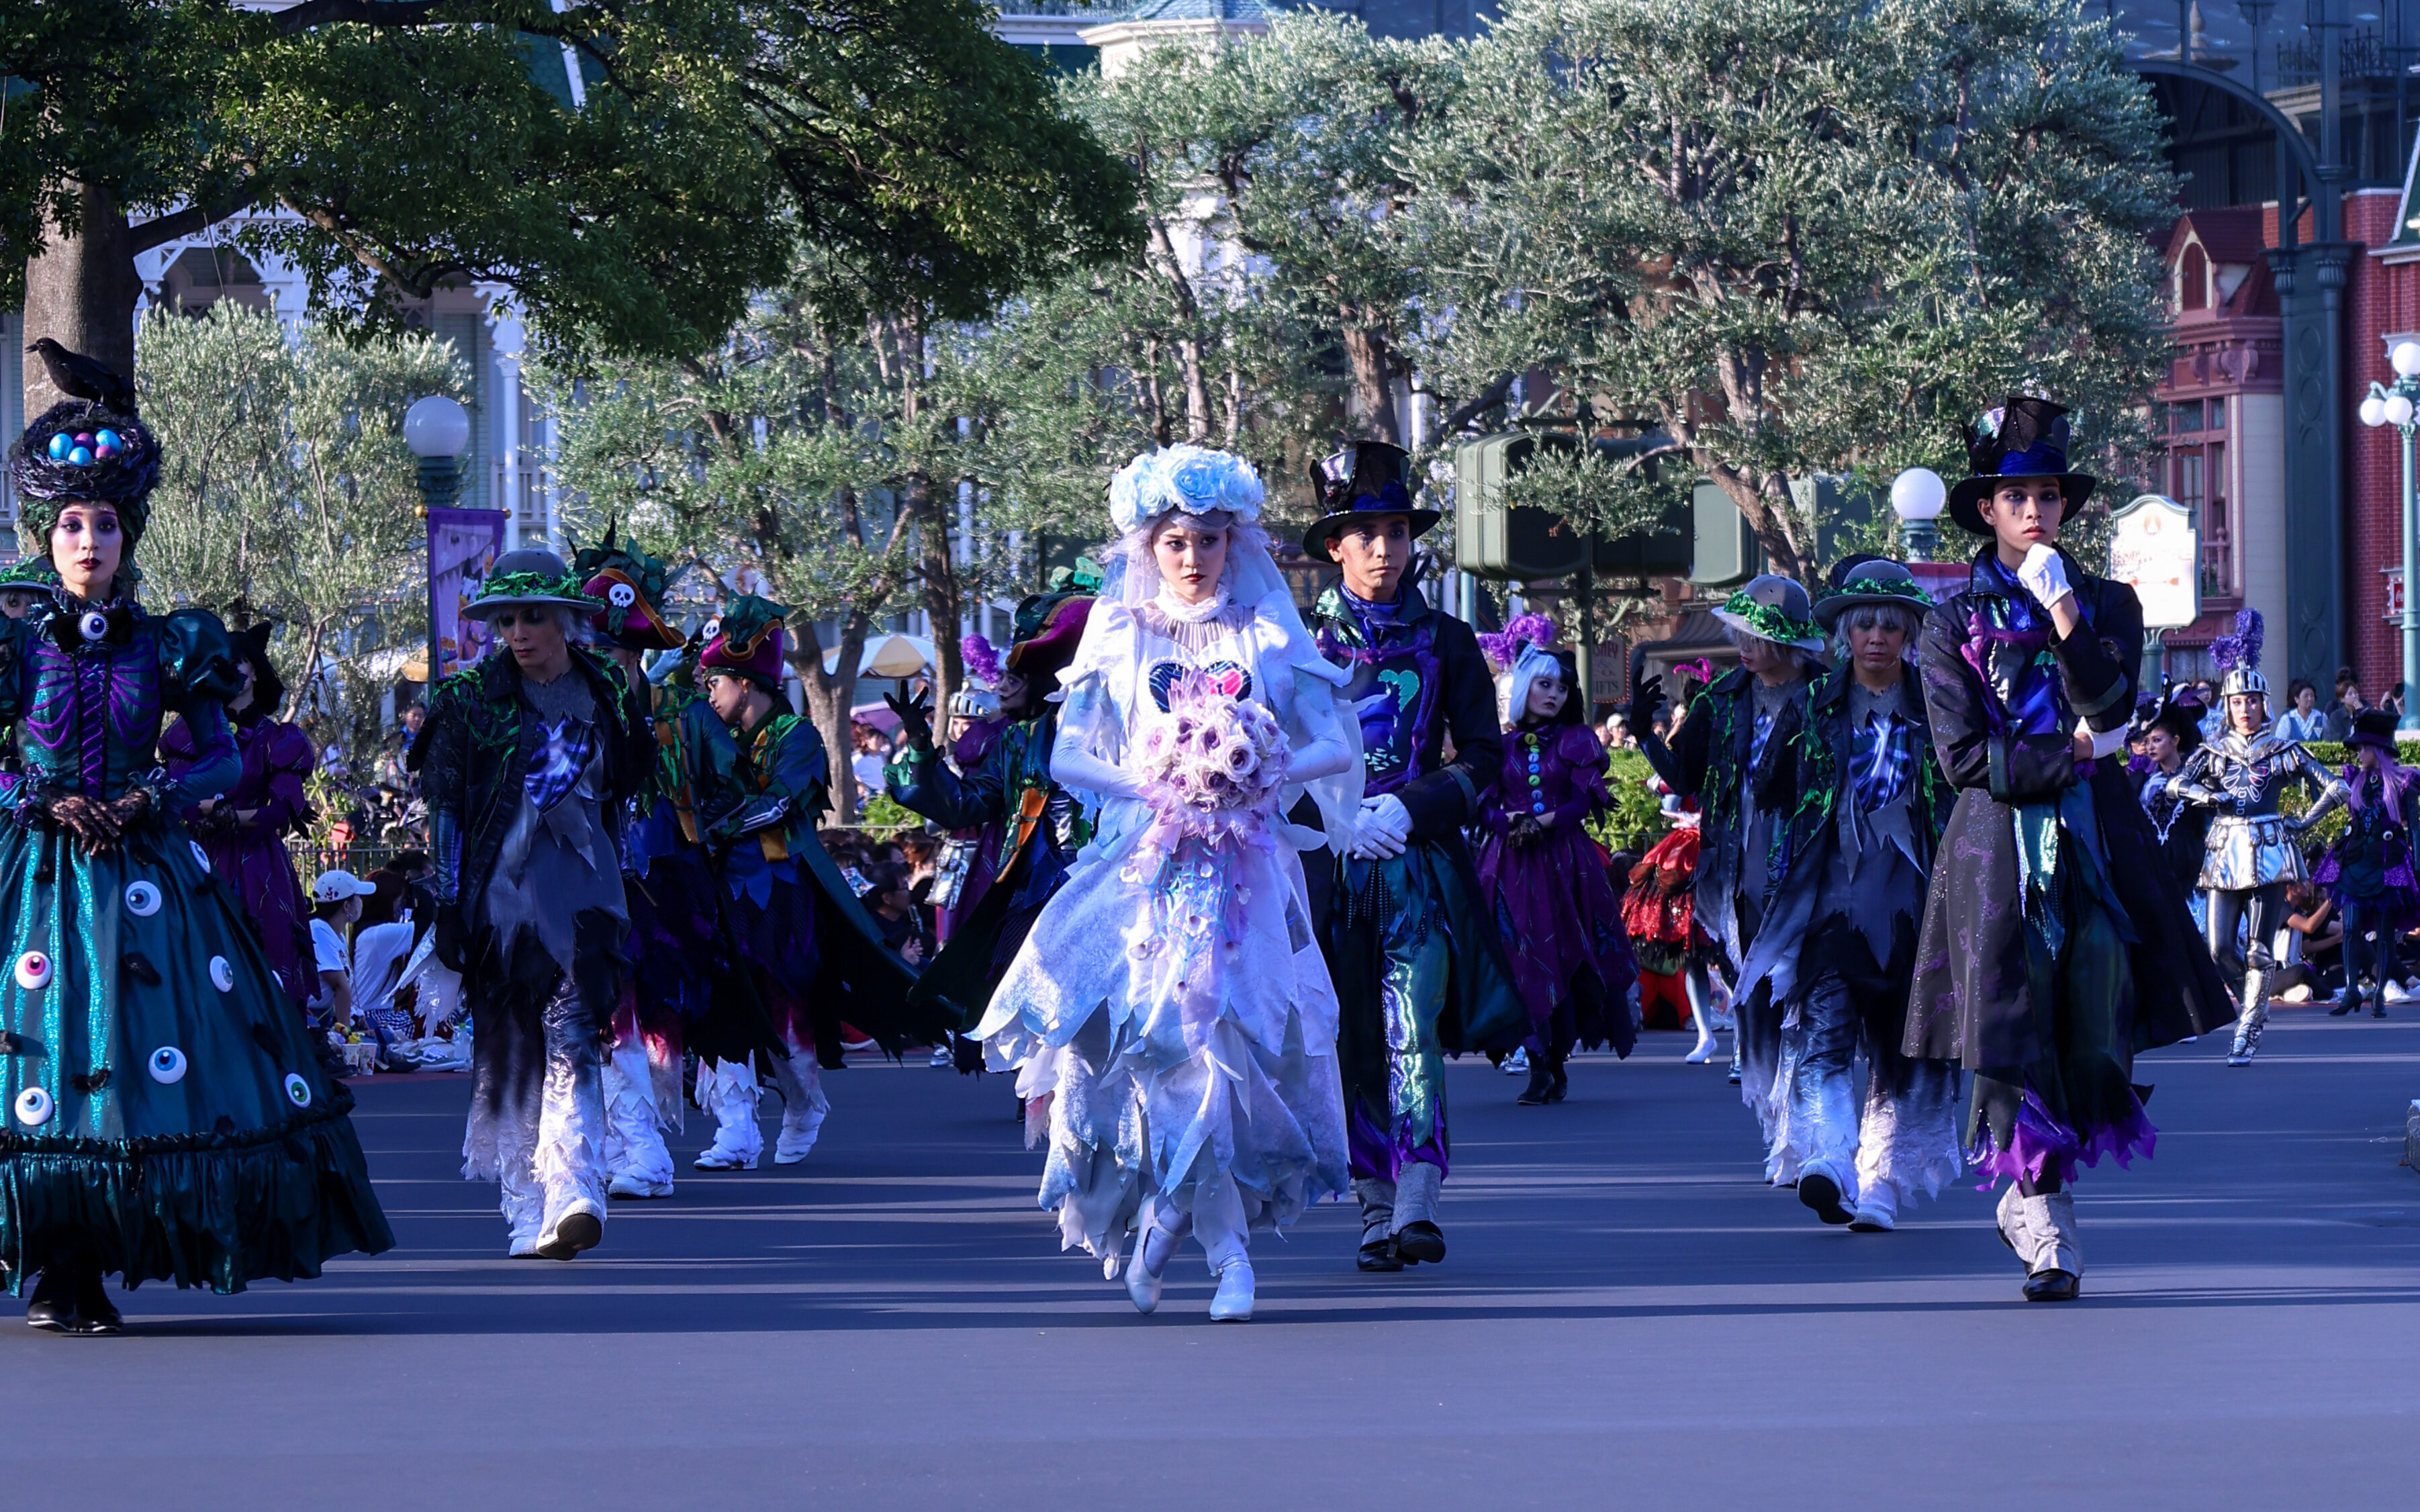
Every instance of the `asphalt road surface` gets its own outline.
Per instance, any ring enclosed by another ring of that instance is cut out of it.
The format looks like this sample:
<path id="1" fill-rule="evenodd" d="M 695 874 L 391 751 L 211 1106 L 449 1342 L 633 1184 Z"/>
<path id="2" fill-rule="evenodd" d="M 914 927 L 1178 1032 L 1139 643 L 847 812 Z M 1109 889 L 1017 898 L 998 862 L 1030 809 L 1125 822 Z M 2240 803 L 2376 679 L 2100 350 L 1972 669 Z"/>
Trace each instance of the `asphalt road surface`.
<path id="1" fill-rule="evenodd" d="M 757 1172 L 690 1174 L 706 1121 L 692 1114 L 675 1199 L 616 1206 L 602 1248 L 568 1265 L 506 1259 L 493 1189 L 458 1180 L 463 1079 L 377 1078 L 355 1117 L 400 1243 L 386 1256 L 338 1260 L 321 1280 L 223 1298 L 153 1286 L 123 1300 L 132 1332 L 102 1341 L 0 1330 L 0 1504 L 12 1508 L 759 1507 L 1568 1507 L 2350 1508 L 2420 1505 L 2420 1173 L 2399 1166 L 2404 1107 L 2420 1090 L 2420 1010 L 2381 1025 L 2303 1011 L 2283 1011 L 2256 1067 L 2229 1071 L 2211 1043 L 2147 1057 L 2158 1158 L 2078 1184 L 2087 1275 L 2078 1304 L 2025 1305 L 1984 1196 L 1963 1182 L 1882 1236 L 1833 1230 L 1761 1180 L 1752 1121 L 1717 1068 L 1683 1065 L 1681 1036 L 1652 1035 L 1629 1063 L 1583 1057 L 1563 1106 L 1515 1108 L 1516 1081 L 1467 1061 L 1451 1074 L 1456 1165 L 1442 1213 L 1449 1260 L 1389 1277 L 1354 1272 L 1355 1218 L 1334 1204 L 1254 1248 L 1260 1311 L 1246 1326 L 1207 1321 L 1210 1278 L 1188 1245 L 1156 1317 L 1143 1319 L 1032 1207 L 1038 1159 L 1022 1149 L 1007 1080 L 868 1064 L 827 1076 L 836 1108 L 810 1162 Z"/>

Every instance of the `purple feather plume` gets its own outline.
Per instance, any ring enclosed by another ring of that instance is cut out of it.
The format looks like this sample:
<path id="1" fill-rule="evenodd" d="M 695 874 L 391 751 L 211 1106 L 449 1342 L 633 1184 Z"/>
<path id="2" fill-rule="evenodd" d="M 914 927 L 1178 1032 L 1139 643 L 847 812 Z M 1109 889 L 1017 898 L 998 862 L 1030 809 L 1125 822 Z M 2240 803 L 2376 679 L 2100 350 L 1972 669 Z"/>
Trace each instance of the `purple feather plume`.
<path id="1" fill-rule="evenodd" d="M 1518 658 L 1524 643 L 1548 646 L 1554 643 L 1559 632 L 1554 621 L 1547 615 L 1533 612 L 1515 616 L 1497 633 L 1481 633 L 1477 636 L 1483 652 L 1492 663 L 1501 668 L 1510 668 Z"/>
<path id="2" fill-rule="evenodd" d="M 963 636 L 960 647 L 966 672 L 970 682 L 986 687 L 996 687 L 1001 673 L 999 652 L 985 636 L 977 633 Z"/>
<path id="3" fill-rule="evenodd" d="M 2235 617 L 2232 634 L 2216 639 L 2211 645 L 2212 659 L 2223 672 L 2238 670 L 2257 671 L 2265 636 L 2265 623 L 2259 610 L 2248 608 L 2239 611 Z"/>

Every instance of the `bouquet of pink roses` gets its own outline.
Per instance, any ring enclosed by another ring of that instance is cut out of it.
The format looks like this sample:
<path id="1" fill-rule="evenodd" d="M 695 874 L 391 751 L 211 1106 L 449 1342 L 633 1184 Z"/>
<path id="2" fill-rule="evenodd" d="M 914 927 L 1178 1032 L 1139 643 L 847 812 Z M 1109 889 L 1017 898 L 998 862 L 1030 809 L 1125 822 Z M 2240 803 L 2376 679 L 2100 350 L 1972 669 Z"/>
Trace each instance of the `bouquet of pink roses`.
<path id="1" fill-rule="evenodd" d="M 1251 809 L 1273 804 L 1288 765 L 1288 743 L 1275 717 L 1258 702 L 1230 696 L 1205 674 L 1188 671 L 1169 687 L 1169 716 L 1149 725 L 1141 736 L 1140 755 L 1148 795 L 1156 808 L 1212 811 Z"/>

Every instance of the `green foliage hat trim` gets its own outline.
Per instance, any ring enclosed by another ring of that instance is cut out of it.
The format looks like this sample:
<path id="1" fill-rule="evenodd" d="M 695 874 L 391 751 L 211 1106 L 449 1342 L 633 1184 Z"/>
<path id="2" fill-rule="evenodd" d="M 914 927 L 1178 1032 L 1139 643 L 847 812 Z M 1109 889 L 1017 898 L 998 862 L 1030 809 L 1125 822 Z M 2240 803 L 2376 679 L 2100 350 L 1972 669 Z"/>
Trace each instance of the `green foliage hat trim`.
<path id="1" fill-rule="evenodd" d="M 1823 629 L 1812 619 L 1793 616 L 1780 608 L 1754 597 L 1748 588 L 1734 593 L 1716 612 L 1717 619 L 1763 640 L 1807 651 L 1821 651 L 1825 640 Z M 1792 583 L 1800 603 L 1805 603 L 1804 590 Z"/>
<path id="2" fill-rule="evenodd" d="M 534 571 L 516 571 L 492 575 L 484 581 L 480 596 L 463 609 L 463 615 L 482 618 L 508 607 L 526 605 L 553 605 L 586 612 L 594 611 L 597 604 L 582 594 L 580 579 L 568 573 L 551 574 Z"/>
<path id="3" fill-rule="evenodd" d="M 1903 565 L 1886 561 L 1871 561 L 1858 565 L 1814 607 L 1813 618 L 1826 633 L 1836 628 L 1841 616 L 1853 609 L 1866 605 L 1895 604 L 1921 613 L 1934 606 L 1934 602 Z"/>

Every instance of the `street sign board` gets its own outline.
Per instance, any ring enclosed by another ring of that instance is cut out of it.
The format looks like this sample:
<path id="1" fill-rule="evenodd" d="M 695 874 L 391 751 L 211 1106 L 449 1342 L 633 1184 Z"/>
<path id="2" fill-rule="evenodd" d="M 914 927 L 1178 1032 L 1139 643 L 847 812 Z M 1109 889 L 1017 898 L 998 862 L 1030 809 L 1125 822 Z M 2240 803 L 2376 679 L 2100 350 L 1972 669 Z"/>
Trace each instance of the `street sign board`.
<path id="1" fill-rule="evenodd" d="M 2145 627 L 2150 630 L 2180 629 L 2199 618 L 2199 538 L 2191 512 L 2173 500 L 2155 494 L 2143 494 L 2112 514 L 2113 534 L 2110 551 L 2110 578 L 2133 587 L 2143 608 Z"/>

